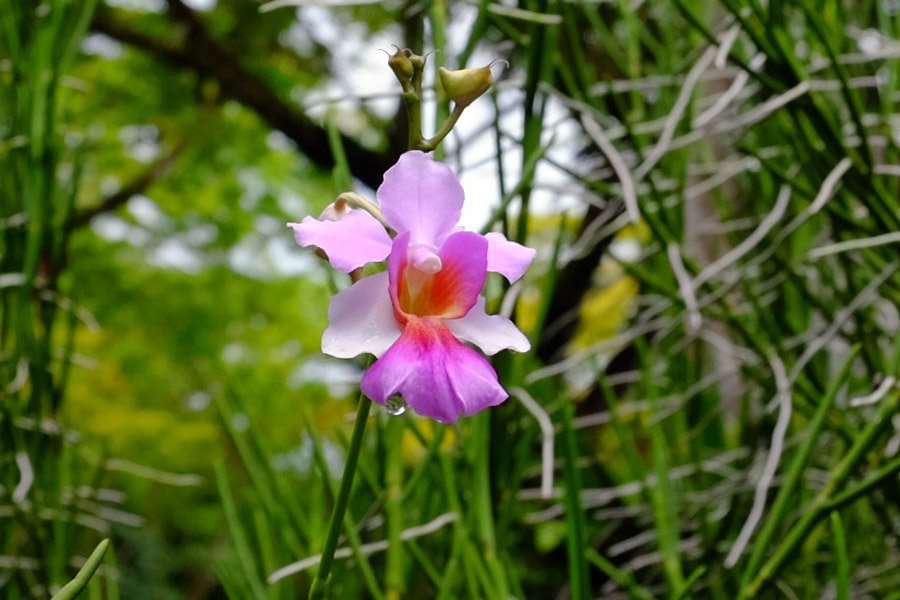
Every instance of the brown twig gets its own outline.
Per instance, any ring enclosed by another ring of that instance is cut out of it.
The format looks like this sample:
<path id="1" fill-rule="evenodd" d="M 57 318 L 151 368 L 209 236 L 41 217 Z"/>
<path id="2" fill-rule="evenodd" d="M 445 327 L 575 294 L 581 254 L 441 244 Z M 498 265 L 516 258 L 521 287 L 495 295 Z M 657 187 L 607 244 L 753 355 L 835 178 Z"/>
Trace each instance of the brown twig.
<path id="1" fill-rule="evenodd" d="M 87 224 L 98 215 L 116 210 L 134 196 L 142 193 L 156 182 L 163 178 L 171 171 L 185 147 L 183 143 L 178 145 L 168 153 L 154 162 L 143 172 L 116 192 L 108 196 L 95 206 L 76 212 L 72 216 L 67 224 L 67 231 L 71 232 Z"/>
<path id="2" fill-rule="evenodd" d="M 192 71 L 202 77 L 216 80 L 223 93 L 254 111 L 273 128 L 279 130 L 296 143 L 299 150 L 315 164 L 324 169 L 331 169 L 335 163 L 326 129 L 312 121 L 307 115 L 278 96 L 260 76 L 245 66 L 236 54 L 227 49 L 211 36 L 196 14 L 179 0 L 168 0 L 170 19 L 182 25 L 186 31 L 180 42 L 172 42 L 144 33 L 115 18 L 109 10 L 99 10 L 92 21 L 92 29 L 134 47 L 145 51 L 176 68 Z M 341 136 L 348 163 L 354 176 L 373 189 L 380 185 L 383 174 L 397 159 L 396 151 L 375 152 L 349 137 Z"/>

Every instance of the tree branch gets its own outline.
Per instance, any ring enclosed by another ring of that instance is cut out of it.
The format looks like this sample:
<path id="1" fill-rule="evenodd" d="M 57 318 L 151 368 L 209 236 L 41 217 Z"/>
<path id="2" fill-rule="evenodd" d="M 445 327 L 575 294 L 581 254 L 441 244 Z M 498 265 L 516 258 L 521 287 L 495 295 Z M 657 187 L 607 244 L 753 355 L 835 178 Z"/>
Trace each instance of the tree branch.
<path id="1" fill-rule="evenodd" d="M 149 168 L 115 193 L 107 197 L 96 206 L 76 212 L 69 220 L 66 227 L 67 231 L 71 232 L 87 224 L 95 217 L 103 213 L 112 211 L 123 205 L 132 197 L 142 193 L 154 183 L 163 178 L 171 171 L 184 148 L 184 144 L 180 144 L 171 151 L 150 165 Z"/>
<path id="2" fill-rule="evenodd" d="M 335 163 L 325 128 L 313 122 L 307 115 L 278 96 L 261 77 L 244 66 L 237 56 L 213 39 L 197 16 L 179 0 L 168 0 L 169 14 L 173 20 L 183 25 L 188 30 L 180 44 L 170 43 L 139 31 L 111 16 L 109 10 L 99 10 L 91 23 L 93 30 L 145 51 L 176 68 L 192 71 L 199 76 L 216 80 L 224 94 L 251 109 L 273 128 L 278 130 L 294 141 L 300 151 L 322 169 L 332 169 Z M 352 138 L 341 135 L 351 174 L 373 189 L 379 186 L 384 172 L 395 163 L 398 156 L 394 149 L 381 153 L 366 148 Z"/>

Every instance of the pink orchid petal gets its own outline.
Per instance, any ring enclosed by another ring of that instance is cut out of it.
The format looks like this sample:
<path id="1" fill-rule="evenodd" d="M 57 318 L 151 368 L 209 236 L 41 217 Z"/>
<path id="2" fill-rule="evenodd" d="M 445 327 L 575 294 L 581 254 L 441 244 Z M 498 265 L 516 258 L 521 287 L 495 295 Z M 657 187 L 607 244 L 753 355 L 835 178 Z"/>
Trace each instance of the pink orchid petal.
<path id="1" fill-rule="evenodd" d="M 438 251 L 442 270 L 433 274 L 416 268 L 408 259 L 411 233 L 407 232 L 396 237 L 389 259 L 388 269 L 390 276 L 390 293 L 395 308 L 399 314 L 438 317 L 450 319 L 462 317 L 474 306 L 484 286 L 487 264 L 487 243 L 481 235 L 469 232 L 453 233 Z"/>
<path id="2" fill-rule="evenodd" d="M 527 269 L 536 255 L 536 250 L 508 240 L 501 232 L 489 232 L 484 236 L 488 242 L 488 262 L 487 269 L 492 272 L 501 273 L 511 284 L 519 279 Z"/>
<path id="3" fill-rule="evenodd" d="M 447 235 L 458 224 L 464 198 L 464 193 L 459 181 L 449 167 L 432 159 L 422 151 L 410 151 L 403 154 L 395 165 L 385 173 L 383 182 L 376 193 L 387 222 L 399 233 L 410 232 L 412 247 L 422 246 L 435 252 Z M 421 267 L 418 259 L 414 264 Z"/>
<path id="4" fill-rule="evenodd" d="M 383 272 L 362 279 L 333 297 L 328 310 L 329 325 L 322 337 L 322 351 L 326 354 L 340 358 L 351 358 L 363 353 L 370 353 L 380 357 L 393 344 L 397 341 L 402 332 L 402 326 L 396 321 L 388 290 L 388 274 Z"/>
<path id="5" fill-rule="evenodd" d="M 499 315 L 488 315 L 485 310 L 485 297 L 479 297 L 474 307 L 462 318 L 444 321 L 447 327 L 456 338 L 477 345 L 486 355 L 493 355 L 502 350 L 509 349 L 519 352 L 527 352 L 530 348 L 530 343 L 528 339 L 509 318 Z"/>
<path id="6" fill-rule="evenodd" d="M 495 372 L 486 359 L 454 338 L 448 329 L 439 322 L 426 319 L 411 318 L 398 341 L 365 372 L 360 385 L 363 393 L 374 401 L 383 405 L 392 395 L 399 394 L 416 413 L 446 423 L 454 423 L 461 415 L 470 416 L 485 408 L 502 403 L 508 396 L 499 383 Z"/>
<path id="7" fill-rule="evenodd" d="M 332 265 L 341 271 L 350 272 L 371 262 L 379 262 L 389 255 L 391 244 L 391 238 L 380 223 L 371 215 L 363 210 L 355 209 L 350 211 L 338 221 L 316 219 L 308 216 L 300 223 L 288 223 L 294 232 L 297 243 L 302 246 L 315 246 L 324 251 Z"/>
<path id="8" fill-rule="evenodd" d="M 445 291 L 454 298 L 453 303 L 462 311 L 459 316 L 465 315 L 475 304 L 484 287 L 487 271 L 487 244 L 484 237 L 479 234 L 471 232 L 459 232 L 451 235 L 444 243 L 439 252 L 440 258 L 443 266 L 441 271 L 434 276 L 435 281 L 434 294 L 440 294 Z M 448 314 L 445 318 L 454 318 Z"/>

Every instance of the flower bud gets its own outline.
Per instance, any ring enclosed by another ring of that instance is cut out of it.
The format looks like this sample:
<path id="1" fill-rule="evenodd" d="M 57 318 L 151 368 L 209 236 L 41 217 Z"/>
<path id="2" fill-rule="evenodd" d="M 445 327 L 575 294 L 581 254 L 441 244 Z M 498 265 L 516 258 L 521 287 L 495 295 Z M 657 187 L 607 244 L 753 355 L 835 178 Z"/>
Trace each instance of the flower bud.
<path id="1" fill-rule="evenodd" d="M 461 107 L 467 106 L 489 89 L 493 82 L 490 65 L 478 68 L 470 68 L 452 71 L 443 67 L 439 67 L 439 77 L 443 88 L 448 97 Z"/>
<path id="2" fill-rule="evenodd" d="M 410 50 L 406 49 L 402 50 L 398 48 L 394 54 L 389 56 L 388 62 L 389 66 L 401 83 L 405 84 L 411 80 L 414 74 L 415 69 L 411 58 L 412 54 Z"/>
<path id="3" fill-rule="evenodd" d="M 347 203 L 347 202 L 342 199 L 338 199 L 338 200 L 328 205 L 322 212 L 319 217 L 320 220 L 329 221 L 340 221 L 349 212 L 350 208 Z"/>

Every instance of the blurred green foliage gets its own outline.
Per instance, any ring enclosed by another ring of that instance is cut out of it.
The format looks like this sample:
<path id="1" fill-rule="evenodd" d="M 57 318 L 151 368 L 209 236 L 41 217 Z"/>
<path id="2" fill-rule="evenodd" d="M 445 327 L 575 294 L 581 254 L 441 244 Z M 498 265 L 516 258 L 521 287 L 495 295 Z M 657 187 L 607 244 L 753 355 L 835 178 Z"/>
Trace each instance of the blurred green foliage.
<path id="1" fill-rule="evenodd" d="M 897 453 L 899 254 L 884 237 L 900 229 L 897 180 L 898 12 L 893 2 L 711 0 L 704 2 L 401 2 L 261 10 L 258 2 L 0 0 L 0 597 L 49 597 L 75 575 L 83 557 L 106 535 L 113 543 L 86 592 L 90 598 L 294 598 L 308 591 L 316 561 L 271 585 L 266 581 L 279 567 L 320 553 L 347 449 L 357 364 L 325 358 L 318 353 L 329 297 L 350 281 L 295 245 L 284 223 L 317 213 L 350 184 L 368 196 L 406 142 L 400 99 L 345 77 L 389 42 L 437 52 L 431 63 L 470 67 L 502 55 L 512 66 L 445 150 L 448 162 L 464 175 L 487 163 L 492 174 L 469 188 L 469 199 L 497 197 L 488 226 L 539 248 L 539 259 L 521 288 L 488 281 L 491 305 L 509 304 L 536 347 L 530 354 L 493 359 L 511 401 L 451 428 L 372 411 L 331 586 L 333 597 L 714 597 L 892 596 L 898 581 Z M 634 178 L 640 225 L 627 225 L 623 198 L 632 199 L 614 160 L 617 153 Z M 728 561 L 760 496 L 765 508 L 733 565 Z M 784 445 L 769 486 L 755 490 L 774 446 Z M 832 243 L 863 239 L 870 247 L 843 252 Z M 553 435 L 554 462 L 544 463 L 542 439 Z M 541 493 L 547 464 L 554 475 L 549 497 Z M 437 92 L 437 122 L 450 106 Z M 875 392 L 873 407 L 850 406 Z"/>

